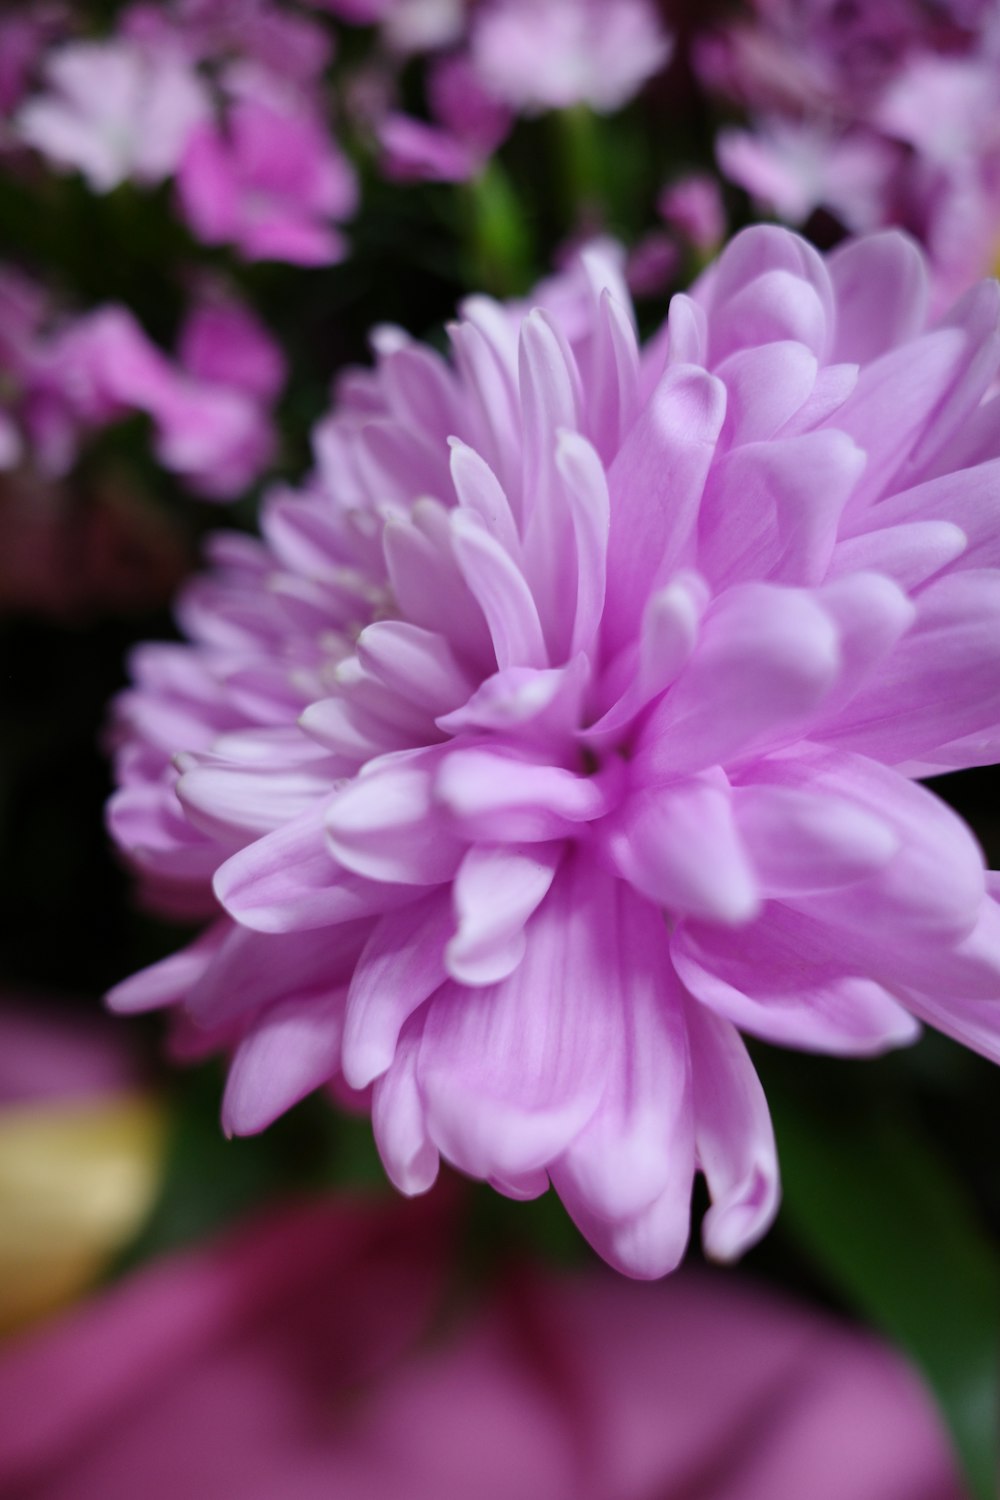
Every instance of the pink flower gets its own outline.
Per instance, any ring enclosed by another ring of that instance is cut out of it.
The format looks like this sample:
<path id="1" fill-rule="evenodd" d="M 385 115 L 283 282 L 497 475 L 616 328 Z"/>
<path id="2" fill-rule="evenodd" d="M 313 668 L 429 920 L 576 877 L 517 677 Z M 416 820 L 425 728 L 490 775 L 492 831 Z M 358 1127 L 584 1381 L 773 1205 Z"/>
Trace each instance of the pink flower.
<path id="1" fill-rule="evenodd" d="M 749 130 L 721 130 L 716 151 L 722 172 L 749 191 L 757 205 L 798 224 L 816 208 L 827 209 L 853 232 L 898 224 L 914 234 L 928 250 L 934 275 L 933 306 L 940 311 L 995 265 L 1000 236 L 1000 140 L 995 107 L 1000 88 L 1000 36 L 995 15 L 978 3 L 927 8 L 906 3 L 843 7 L 820 0 L 804 5 L 759 0 L 757 16 L 704 39 L 695 56 L 704 81 L 745 102 L 753 111 Z"/>
<path id="2" fill-rule="evenodd" d="M 172 6 L 140 0 L 122 13 L 120 30 L 149 49 L 166 46 L 181 50 L 193 61 L 217 61 L 233 57 L 251 60 L 292 83 L 308 85 L 328 66 L 334 52 L 330 31 L 311 19 L 266 0 L 174 0 Z"/>
<path id="3" fill-rule="evenodd" d="M 389 49 L 403 55 L 431 52 L 453 45 L 461 39 L 466 27 L 466 11 L 472 0 L 308 0 L 314 7 L 328 11 L 349 23 L 361 25 L 379 25 L 383 40 Z"/>
<path id="4" fill-rule="evenodd" d="M 285 260 L 297 265 L 323 265 L 343 257 L 346 245 L 334 222 L 350 217 L 356 205 L 357 189 L 353 172 L 320 121 L 309 112 L 279 108 L 272 99 L 237 97 L 228 112 L 225 131 L 214 125 L 205 125 L 192 137 L 179 170 L 178 187 L 181 210 L 194 233 L 207 244 L 234 244 L 248 260 Z"/>
<path id="5" fill-rule="evenodd" d="M 509 134 L 515 115 L 584 105 L 606 113 L 624 106 L 669 59 L 673 46 L 649 0 L 487 0 L 470 8 L 460 0 L 384 0 L 361 18 L 379 22 L 387 56 L 457 49 L 436 59 L 426 75 L 430 121 L 419 120 L 385 104 L 377 105 L 373 122 L 387 175 L 398 180 L 464 181 L 478 174 Z M 353 18 L 354 0 L 327 0 L 327 7 Z M 383 87 L 391 75 L 383 70 Z"/>
<path id="6" fill-rule="evenodd" d="M 687 1241 L 692 1174 L 703 1171 L 713 1203 L 703 1228 L 709 1254 L 732 1258 L 764 1232 L 777 1207 L 777 1168 L 766 1104 L 739 1032 L 810 1050 L 867 1055 L 913 1041 L 923 1019 L 1000 1060 L 1000 919 L 974 838 L 913 776 L 995 761 L 1000 753 L 1000 534 L 994 520 L 1000 458 L 1000 405 L 987 398 L 1000 360 L 1000 290 L 986 282 L 929 328 L 925 262 L 910 240 L 891 233 L 852 243 L 825 259 L 789 231 L 761 226 L 739 235 L 641 350 L 615 257 L 597 248 L 537 292 L 534 307 L 468 300 L 447 360 L 390 329 L 378 333 L 378 369 L 345 377 L 336 410 L 317 434 L 318 473 L 304 496 L 277 495 L 264 513 L 262 541 L 220 536 L 211 573 L 181 597 L 179 619 L 193 644 L 142 648 L 118 711 L 120 785 L 110 823 L 155 903 L 216 919 L 192 947 L 122 985 L 111 1001 L 121 1011 L 175 1003 L 209 1047 L 232 1049 L 223 1121 L 233 1133 L 256 1132 L 309 1091 L 336 1078 L 372 1094 L 374 1130 L 390 1178 L 408 1194 L 430 1186 L 440 1158 L 518 1198 L 554 1187 L 599 1253 L 631 1274 L 655 1277 L 677 1265 Z"/>
<path id="7" fill-rule="evenodd" d="M 388 113 L 377 126 L 387 175 L 398 180 L 464 181 L 478 173 L 508 134 L 513 120 L 510 111 L 486 94 L 469 59 L 462 54 L 440 59 L 428 72 L 428 93 L 434 125 L 397 113 Z"/>
<path id="8" fill-rule="evenodd" d="M 218 298 L 194 307 L 180 333 L 180 368 L 147 340 L 130 312 L 112 305 L 56 324 L 44 292 L 17 273 L 0 268 L 0 364 L 10 409 L 0 426 L 0 468 L 9 468 L 27 455 L 48 478 L 66 474 L 74 463 L 83 437 L 132 411 L 143 411 L 154 420 L 157 458 L 203 494 L 226 500 L 244 490 L 270 458 L 275 443 L 269 408 L 286 378 L 282 355 L 264 328 L 244 309 Z"/>
<path id="9" fill-rule="evenodd" d="M 168 48 L 152 52 L 125 40 L 69 43 L 48 56 L 45 71 L 51 91 L 27 100 L 16 120 L 21 137 L 60 166 L 79 169 L 95 192 L 108 192 L 129 178 L 154 185 L 173 173 L 195 128 L 210 114 L 208 90 L 184 57 Z"/>
<path id="10" fill-rule="evenodd" d="M 499 100 L 517 110 L 529 113 L 586 104 L 600 112 L 611 112 L 624 106 L 668 60 L 673 46 L 648 0 L 486 0 L 473 11 L 470 43 L 472 60 L 485 88 Z"/>
<path id="11" fill-rule="evenodd" d="M 222 296 L 207 297 L 193 307 L 180 332 L 178 343 L 178 356 L 181 365 L 193 378 L 244 392 L 266 404 L 273 402 L 285 384 L 287 371 L 283 354 L 262 322 L 247 308 Z"/>
<path id="12" fill-rule="evenodd" d="M 181 333 L 181 368 L 150 342 L 132 315 L 123 307 L 108 305 L 75 320 L 53 335 L 35 356 L 28 415 L 42 430 L 43 452 L 61 455 L 63 469 L 73 461 L 78 432 L 103 427 L 131 411 L 143 411 L 153 420 L 157 460 L 205 497 L 228 500 L 246 488 L 270 459 L 275 438 L 267 407 L 285 378 L 281 355 L 259 323 L 242 309 L 226 304 L 195 309 Z"/>
<path id="13" fill-rule="evenodd" d="M 524 1268 L 461 1310 L 446 1302 L 449 1223 L 437 1205 L 336 1204 L 286 1210 L 215 1243 L 156 1263 L 20 1341 L 0 1356 L 0 1489 L 45 1500 L 215 1499 L 223 1494 L 255 1500 L 325 1500 L 334 1496 L 383 1500 L 620 1500 L 655 1495 L 730 1500 L 960 1500 L 962 1489 L 936 1417 L 914 1373 L 881 1344 L 808 1308 L 703 1273 L 643 1289 L 598 1273 L 557 1276 Z"/>
<path id="14" fill-rule="evenodd" d="M 716 156 L 723 174 L 748 192 L 759 209 L 777 214 L 793 223 L 803 223 L 815 209 L 822 207 L 833 213 L 853 232 L 865 232 L 882 226 L 889 215 L 887 206 L 902 165 L 899 151 L 883 137 L 865 130 L 840 133 L 812 124 L 778 119 L 759 123 L 753 131 L 731 128 L 720 129 L 716 138 Z"/>

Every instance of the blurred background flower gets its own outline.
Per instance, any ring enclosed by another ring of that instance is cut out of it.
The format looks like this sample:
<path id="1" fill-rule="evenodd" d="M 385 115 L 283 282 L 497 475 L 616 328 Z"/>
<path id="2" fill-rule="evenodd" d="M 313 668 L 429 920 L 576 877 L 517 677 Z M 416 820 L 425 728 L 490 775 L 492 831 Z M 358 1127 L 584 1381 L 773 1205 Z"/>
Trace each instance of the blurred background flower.
<path id="1" fill-rule="evenodd" d="M 0 1000 L 0 1333 L 10 1332 L 80 1294 L 140 1230 L 158 1192 L 165 1140 L 163 1112 L 145 1085 L 136 1057 L 102 1017 L 39 996 L 19 995 Z M 2 1426 L 13 1419 L 6 1411 Z"/>
<path id="2" fill-rule="evenodd" d="M 197 1500 L 235 1489 L 249 1500 L 315 1500 L 330 1495 L 417 1500 L 473 1495 L 500 1500 L 636 1500 L 652 1494 L 699 1496 L 701 1500 L 842 1500 L 961 1500 L 963 1492 L 932 1407 L 912 1372 L 877 1341 L 758 1288 L 696 1273 L 650 1292 L 594 1272 L 556 1276 L 526 1264 L 509 1268 L 497 1283 L 456 1293 L 449 1200 L 382 1207 L 361 1201 L 299 1208 L 243 1226 L 224 1239 L 151 1266 L 0 1355 L 0 1488 L 14 1500 L 128 1500 L 139 1485 L 152 1497 L 186 1495 Z"/>

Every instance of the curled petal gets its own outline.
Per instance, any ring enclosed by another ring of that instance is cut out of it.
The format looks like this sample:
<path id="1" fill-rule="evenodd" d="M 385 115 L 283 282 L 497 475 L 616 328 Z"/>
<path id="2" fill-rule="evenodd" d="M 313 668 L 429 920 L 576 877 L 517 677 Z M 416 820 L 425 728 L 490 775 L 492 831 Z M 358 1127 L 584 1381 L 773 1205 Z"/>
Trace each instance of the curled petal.
<path id="1" fill-rule="evenodd" d="M 704 1006 L 688 1001 L 686 1011 L 691 1061 L 697 1162 L 706 1179 L 712 1202 L 701 1225 L 706 1254 L 720 1261 L 734 1260 L 763 1236 L 776 1215 L 779 1198 L 778 1166 L 774 1136 L 764 1092 L 742 1041 L 734 1026 Z"/>

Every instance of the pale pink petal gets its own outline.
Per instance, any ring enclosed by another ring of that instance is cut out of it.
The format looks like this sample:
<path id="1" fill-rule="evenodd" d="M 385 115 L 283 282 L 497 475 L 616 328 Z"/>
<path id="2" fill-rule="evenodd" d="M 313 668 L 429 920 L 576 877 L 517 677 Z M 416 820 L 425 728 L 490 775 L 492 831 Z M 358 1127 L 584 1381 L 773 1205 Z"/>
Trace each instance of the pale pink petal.
<path id="1" fill-rule="evenodd" d="M 408 1016 L 442 985 L 448 976 L 444 964 L 445 946 L 454 929 L 454 917 L 446 893 L 434 892 L 377 921 L 355 965 L 348 992 L 343 1047 L 343 1071 L 349 1085 L 361 1089 L 383 1074 L 392 1063 L 399 1034 Z"/>
<path id="2" fill-rule="evenodd" d="M 825 431 L 764 443 L 747 443 L 720 460 L 704 493 L 699 522 L 698 567 L 718 590 L 752 577 L 797 584 L 816 584 L 824 578 L 834 549 L 841 514 L 864 468 L 866 455 L 840 431 Z"/>
<path id="3" fill-rule="evenodd" d="M 323 989 L 295 994 L 267 1008 L 237 1046 L 230 1067 L 222 1108 L 223 1124 L 227 1134 L 244 1135 L 255 1134 L 339 1071 L 345 988 L 333 990 Z"/>
<path id="4" fill-rule="evenodd" d="M 731 790 L 722 772 L 708 773 L 698 778 L 644 790 L 630 797 L 616 816 L 605 821 L 603 830 L 608 854 L 621 875 L 652 901 L 670 911 L 735 925 L 753 920 L 759 909 L 759 891 L 753 868 L 733 815 Z"/>
<path id="5" fill-rule="evenodd" d="M 321 817 L 313 813 L 267 835 L 221 864 L 214 879 L 215 895 L 229 913 L 243 925 L 264 933 L 314 929 L 379 913 L 388 904 L 404 904 L 416 894 L 409 888 L 386 889 L 382 884 L 365 880 L 339 869 L 328 848 Z"/>
<path id="6" fill-rule="evenodd" d="M 369 880 L 418 886 L 439 884 L 453 878 L 464 853 L 461 843 L 442 829 L 433 801 L 437 763 L 420 756 L 371 763 L 365 774 L 356 778 L 332 797 L 324 818 L 328 847 L 341 866 Z"/>
<path id="7" fill-rule="evenodd" d="M 763 1090 L 740 1036 L 733 1026 L 699 1003 L 688 1003 L 686 1013 L 691 1059 L 696 1158 L 712 1199 L 703 1221 L 702 1236 L 706 1253 L 718 1261 L 734 1260 L 763 1236 L 777 1213 L 779 1197 L 778 1165 L 773 1131 Z"/>
<path id="8" fill-rule="evenodd" d="M 614 1011 L 607 999 L 615 968 L 604 948 L 597 916 L 611 896 L 609 877 L 599 875 L 582 858 L 565 865 L 530 923 L 526 955 L 512 974 L 498 985 L 474 989 L 446 986 L 430 1003 L 420 1047 L 418 1076 L 430 1137 L 450 1161 L 476 1176 L 508 1178 L 538 1168 L 561 1153 L 594 1112 L 605 1085 L 614 1030 Z"/>
<path id="9" fill-rule="evenodd" d="M 462 985 L 495 984 L 510 974 L 524 956 L 527 941 L 525 925 L 548 891 L 563 851 L 560 845 L 533 844 L 523 847 L 478 845 L 465 854 L 452 886 L 457 926 L 444 954 L 448 974 Z"/>
<path id="10" fill-rule="evenodd" d="M 899 231 L 892 230 L 843 245 L 830 255 L 829 268 L 838 307 L 832 358 L 864 365 L 889 350 L 918 336 L 927 324 L 929 292 L 926 265 L 917 245 Z"/>
<path id="11" fill-rule="evenodd" d="M 697 650 L 672 689 L 645 724 L 639 739 L 637 759 L 645 775 L 684 774 L 768 744 L 778 745 L 813 715 L 836 681 L 841 662 L 836 629 L 830 617 L 808 592 L 749 582 L 727 591 L 705 617 Z"/>
<path id="12" fill-rule="evenodd" d="M 688 1041 L 683 999 L 667 960 L 667 938 L 657 909 L 617 887 L 607 913 L 608 971 L 617 966 L 614 994 L 608 996 L 618 1015 L 605 1093 L 594 1115 L 553 1169 L 561 1193 L 588 1207 L 590 1214 L 611 1221 L 629 1220 L 672 1192 L 683 1206 L 689 1197 L 694 1163 L 693 1122 Z M 662 1248 L 669 1257 L 676 1250 L 673 1239 Z"/>
<path id="13" fill-rule="evenodd" d="M 606 611 L 607 650 L 619 648 L 640 619 L 645 599 L 659 581 L 664 583 L 679 563 L 696 522 L 698 506 L 725 416 L 726 387 L 705 372 L 689 366 L 674 365 L 666 373 L 632 427 L 608 472 L 611 513 Z"/>

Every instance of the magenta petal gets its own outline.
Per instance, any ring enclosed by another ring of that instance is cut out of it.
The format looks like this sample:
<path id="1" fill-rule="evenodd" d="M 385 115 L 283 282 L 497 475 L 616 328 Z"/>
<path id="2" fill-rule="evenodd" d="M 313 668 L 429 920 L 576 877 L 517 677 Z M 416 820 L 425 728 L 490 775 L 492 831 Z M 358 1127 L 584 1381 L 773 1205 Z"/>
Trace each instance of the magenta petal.
<path id="1" fill-rule="evenodd" d="M 877 572 L 859 572 L 827 582 L 814 595 L 837 627 L 841 668 L 838 681 L 810 726 L 810 738 L 822 739 L 825 724 L 837 724 L 854 697 L 883 672 L 892 652 L 916 620 L 917 609 L 897 583 Z"/>
<path id="2" fill-rule="evenodd" d="M 994 730 L 1000 721 L 1000 570 L 960 570 L 944 575 L 928 584 L 916 599 L 916 619 L 878 675 L 823 731 L 823 739 L 892 764 L 932 758 L 936 748 L 966 735 Z"/>
<path id="3" fill-rule="evenodd" d="M 837 427 L 846 432 L 868 456 L 867 465 L 852 502 L 852 514 L 859 515 L 886 492 L 930 424 L 930 418 L 964 370 L 968 359 L 965 340 L 957 329 L 943 328 L 887 352 L 861 370 L 856 388 L 836 414 Z"/>
<path id="4" fill-rule="evenodd" d="M 734 449 L 744 444 L 771 439 L 801 410 L 814 389 L 819 369 L 815 355 L 801 343 L 780 341 L 737 351 L 716 366 L 715 375 L 726 384 L 727 412 L 722 438 L 727 447 Z"/>
<path id="5" fill-rule="evenodd" d="M 908 590 L 914 590 L 967 551 L 968 541 L 965 531 L 948 521 L 914 521 L 895 525 L 891 524 L 839 541 L 835 547 L 828 576 L 834 578 L 862 572 L 872 572 L 886 576 Z M 881 508 L 868 513 L 869 518 L 880 522 L 884 519 Z"/>
<path id="6" fill-rule="evenodd" d="M 348 982 L 370 927 L 370 921 L 364 920 L 311 931 L 295 931 L 288 933 L 261 933 L 231 923 L 212 961 L 191 988 L 187 998 L 187 1010 L 198 1026 L 215 1027 L 225 1025 L 291 993 L 311 991 Z"/>
<path id="7" fill-rule="evenodd" d="M 492 842 L 546 841 L 573 832 L 573 826 L 601 817 L 612 806 L 616 781 L 614 765 L 609 768 L 611 775 L 586 777 L 558 766 L 546 765 L 481 749 L 471 748 L 451 752 L 442 759 L 435 785 L 435 800 L 454 817 L 457 826 L 469 837 Z"/>
<path id="8" fill-rule="evenodd" d="M 525 493 L 538 493 L 538 484 L 551 460 L 552 436 L 561 429 L 571 432 L 578 430 L 581 393 L 579 372 L 572 354 L 557 323 L 542 309 L 533 309 L 521 325 L 518 353 L 518 376 L 523 414 L 523 468 Z M 523 517 L 526 523 L 531 521 L 530 509 Z"/>
<path id="9" fill-rule="evenodd" d="M 500 543 L 469 512 L 458 510 L 452 516 L 453 546 L 463 577 L 482 610 L 486 620 L 500 670 L 513 666 L 544 668 L 550 664 L 537 606 L 523 574 Z"/>
<path id="10" fill-rule="evenodd" d="M 576 596 L 568 652 L 570 656 L 591 648 L 598 633 L 605 604 L 610 523 L 610 501 L 605 471 L 594 450 L 584 439 L 575 434 L 563 432 L 558 439 L 555 458 L 557 470 L 563 482 L 574 534 L 576 557 Z"/>
<path id="11" fill-rule="evenodd" d="M 714 325 L 710 355 L 713 363 L 737 348 L 789 338 L 805 343 L 818 354 L 825 354 L 834 319 L 834 299 L 828 271 L 821 256 L 805 241 L 775 226 L 755 225 L 736 235 L 717 260 L 708 288 L 698 287 L 709 303 Z"/>
<path id="12" fill-rule="evenodd" d="M 370 625 L 358 636 L 357 656 L 365 667 L 391 690 L 424 707 L 435 716 L 445 713 L 464 702 L 472 689 L 472 684 L 455 657 L 448 644 L 440 635 L 400 621 L 386 620 Z"/>
<path id="13" fill-rule="evenodd" d="M 991 1001 L 954 999 L 949 996 L 930 995 L 910 990 L 907 994 L 907 1003 L 917 1016 L 940 1031 L 996 1063 L 1000 1064 L 1000 999 Z"/>
<path id="14" fill-rule="evenodd" d="M 822 431 L 782 440 L 749 444 L 735 450 L 718 463 L 703 498 L 699 522 L 698 566 L 718 590 L 752 577 L 796 584 L 816 584 L 824 578 L 834 548 L 840 516 L 865 465 L 865 454 L 847 437 L 838 431 Z"/>
<path id="15" fill-rule="evenodd" d="M 182 763 L 182 774 L 177 784 L 177 794 L 194 826 L 212 834 L 219 831 L 224 838 L 255 836 L 273 831 L 304 814 L 328 796 L 336 773 L 321 761 L 278 771 L 272 766 L 247 768 L 227 762 L 223 756 L 187 756 Z"/>
<path id="16" fill-rule="evenodd" d="M 843 798 L 884 825 L 898 842 L 897 852 L 863 880 L 815 895 L 795 896 L 795 905 L 840 932 L 845 948 L 855 934 L 865 934 L 874 954 L 882 952 L 884 966 L 915 960 L 920 950 L 959 943 L 973 930 L 984 902 L 985 878 L 982 855 L 971 832 L 959 817 L 926 789 L 861 756 L 814 749 L 793 759 L 755 768 L 754 779 L 803 790 L 813 796 Z"/>
<path id="17" fill-rule="evenodd" d="M 776 268 L 764 271 L 734 294 L 727 303 L 725 320 L 718 320 L 725 333 L 714 335 L 709 354 L 713 361 L 747 346 L 788 340 L 802 344 L 818 355 L 826 354 L 830 335 L 828 313 L 818 289 L 792 271 Z"/>
<path id="18" fill-rule="evenodd" d="M 834 888 L 861 880 L 885 866 L 900 849 L 900 839 L 883 819 L 847 800 L 804 787 L 755 784 L 751 781 L 734 789 L 732 801 L 736 824 L 764 895 L 770 898 Z"/>
<path id="19" fill-rule="evenodd" d="M 862 546 L 867 540 L 870 525 L 882 529 L 874 534 L 890 538 L 914 526 L 950 525 L 957 529 L 964 545 L 952 547 L 950 554 L 941 558 L 940 567 L 961 555 L 963 567 L 1000 567 L 1000 537 L 996 523 L 996 498 L 1000 488 L 1000 460 L 994 460 L 942 475 L 894 495 L 883 501 L 864 518 L 858 534 L 843 542 L 840 549 Z"/>
<path id="20" fill-rule="evenodd" d="M 589 1203 L 562 1175 L 558 1165 L 552 1172 L 553 1182 L 574 1222 L 597 1252 L 613 1267 L 625 1275 L 646 1280 L 659 1278 L 675 1270 L 683 1258 L 690 1235 L 690 1187 L 694 1167 L 693 1152 L 674 1162 L 675 1180 L 650 1204 L 635 1215 L 622 1219 L 606 1219 L 593 1212 Z"/>
<path id="21" fill-rule="evenodd" d="M 450 468 L 459 506 L 477 517 L 512 558 L 517 559 L 520 554 L 520 538 L 517 526 L 508 498 L 495 474 L 479 453 L 454 437 L 450 443 Z"/>

